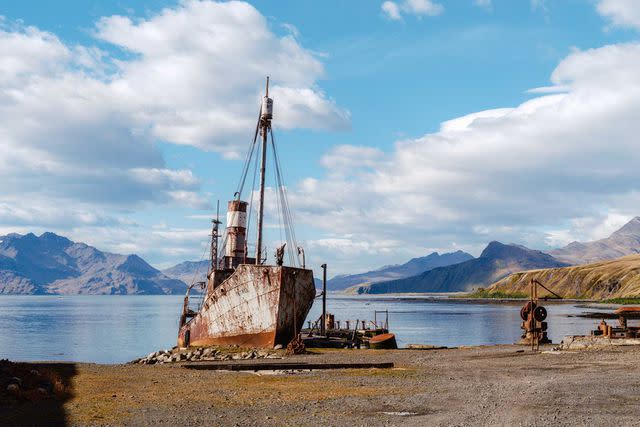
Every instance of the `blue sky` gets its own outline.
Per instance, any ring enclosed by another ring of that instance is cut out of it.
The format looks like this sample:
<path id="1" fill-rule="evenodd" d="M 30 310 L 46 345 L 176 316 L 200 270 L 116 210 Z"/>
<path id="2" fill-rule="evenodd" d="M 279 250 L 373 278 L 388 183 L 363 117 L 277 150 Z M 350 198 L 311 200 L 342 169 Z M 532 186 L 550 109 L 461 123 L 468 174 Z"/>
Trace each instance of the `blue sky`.
<path id="1" fill-rule="evenodd" d="M 264 75 L 271 74 L 275 87 L 276 116 L 275 129 L 300 237 L 313 263 L 328 262 L 336 272 L 350 272 L 406 260 L 432 251 L 467 250 L 477 255 L 489 240 L 497 239 L 542 248 L 601 237 L 635 215 L 638 188 L 629 183 L 635 176 L 628 151 L 636 128 L 623 120 L 633 113 L 633 97 L 584 111 L 570 100 L 632 94 L 635 82 L 624 72 L 617 81 L 596 79 L 634 65 L 639 8 L 630 0 L 502 1 L 400 0 L 391 4 L 400 14 L 391 17 L 381 1 L 258 1 L 209 9 L 210 2 L 133 1 L 129 2 L 65 1 L 12 2 L 1 6 L 3 40 L 14 48 L 3 89 L 43 97 L 51 112 L 36 111 L 32 103 L 6 102 L 0 121 L 12 130 L 4 149 L 21 146 L 34 164 L 23 168 L 5 168 L 4 183 L 20 182 L 0 198 L 5 214 L 0 216 L 0 232 L 53 231 L 115 252 L 137 252 L 158 267 L 200 257 L 206 244 L 209 213 L 218 198 L 223 205 L 233 194 L 242 166 L 241 156 L 251 137 Z M 442 122 L 489 110 L 488 115 L 451 134 L 441 130 Z M 563 120 L 546 129 L 545 111 L 530 108 L 538 101 L 557 104 Z M 584 121 L 597 112 L 613 124 L 585 134 Z M 74 87 L 91 99 L 76 109 Z M 496 114 L 494 109 L 513 108 L 530 116 Z M 13 148 L 7 164 L 15 166 L 25 159 Z M 555 85 L 559 96 L 528 90 Z M 56 119 L 56 103 L 67 103 L 72 107 Z M 264 49 L 246 47 L 250 33 Z M 40 60 L 18 69 L 27 54 Z M 576 157 L 584 168 L 563 170 Z M 588 135 L 599 135 L 585 149 L 579 148 Z M 46 130 L 29 133 L 31 119 Z M 513 151 L 498 140 L 512 137 Z M 269 242 L 272 249 L 278 237 L 272 230 Z M 527 156 L 528 164 L 510 170 Z M 200 22 L 191 31 L 188 19 Z"/>

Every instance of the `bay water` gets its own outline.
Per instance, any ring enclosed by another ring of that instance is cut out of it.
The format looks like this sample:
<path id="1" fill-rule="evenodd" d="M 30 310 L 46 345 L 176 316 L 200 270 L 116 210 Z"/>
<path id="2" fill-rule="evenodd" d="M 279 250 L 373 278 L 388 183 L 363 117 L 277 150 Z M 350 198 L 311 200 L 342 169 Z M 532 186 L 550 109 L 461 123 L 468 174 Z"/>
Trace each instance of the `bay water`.
<path id="1" fill-rule="evenodd" d="M 2 295 L 0 299 L 0 357 L 16 361 L 70 361 L 104 363 L 124 363 L 157 350 L 170 348 L 175 345 L 183 296 L 22 296 Z M 388 311 L 390 331 L 395 333 L 400 348 L 412 343 L 448 346 L 506 344 L 517 342 L 521 334 L 519 311 L 522 303 L 490 303 L 406 298 L 400 297 L 340 296 L 328 296 L 327 311 L 343 322 L 347 320 L 374 320 L 374 311 Z M 566 335 L 586 334 L 597 325 L 598 320 L 571 316 L 588 310 L 576 304 L 548 304 L 549 337 L 557 343 Z M 317 299 L 307 319 L 317 319 L 321 312 L 321 301 Z M 378 320 L 385 317 L 384 313 L 377 313 Z"/>

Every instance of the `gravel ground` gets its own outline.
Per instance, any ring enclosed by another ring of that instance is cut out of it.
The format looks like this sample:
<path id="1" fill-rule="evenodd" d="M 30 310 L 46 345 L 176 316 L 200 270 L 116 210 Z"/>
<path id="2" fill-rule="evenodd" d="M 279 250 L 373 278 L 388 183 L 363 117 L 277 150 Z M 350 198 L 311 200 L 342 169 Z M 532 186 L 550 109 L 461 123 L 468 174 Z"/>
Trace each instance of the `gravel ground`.
<path id="1" fill-rule="evenodd" d="M 357 350 L 327 350 L 317 354 L 291 357 L 285 361 L 328 362 L 395 362 L 395 369 L 344 370 L 274 373 L 221 372 L 183 369 L 178 363 L 158 366 L 71 364 L 65 367 L 70 396 L 56 404 L 21 402 L 0 414 L 0 423 L 42 423 L 47 420 L 70 425 L 337 425 L 356 426 L 407 425 L 640 425 L 640 347 L 631 347 L 577 352 L 533 353 L 516 346 L 493 346 L 440 350 L 407 350 L 385 351 Z M 46 364 L 37 364 L 40 368 L 57 369 Z"/>

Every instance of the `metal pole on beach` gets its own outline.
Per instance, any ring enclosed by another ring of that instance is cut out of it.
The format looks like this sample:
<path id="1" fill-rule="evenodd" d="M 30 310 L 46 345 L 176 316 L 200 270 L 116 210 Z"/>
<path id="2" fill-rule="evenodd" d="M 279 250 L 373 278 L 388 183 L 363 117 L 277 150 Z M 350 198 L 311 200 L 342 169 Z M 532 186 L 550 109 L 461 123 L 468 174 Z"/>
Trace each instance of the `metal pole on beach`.
<path id="1" fill-rule="evenodd" d="M 326 336 L 326 288 L 327 268 L 327 264 L 322 264 L 321 266 L 323 270 L 323 279 L 322 302 L 322 308 L 321 329 L 321 335 Z"/>

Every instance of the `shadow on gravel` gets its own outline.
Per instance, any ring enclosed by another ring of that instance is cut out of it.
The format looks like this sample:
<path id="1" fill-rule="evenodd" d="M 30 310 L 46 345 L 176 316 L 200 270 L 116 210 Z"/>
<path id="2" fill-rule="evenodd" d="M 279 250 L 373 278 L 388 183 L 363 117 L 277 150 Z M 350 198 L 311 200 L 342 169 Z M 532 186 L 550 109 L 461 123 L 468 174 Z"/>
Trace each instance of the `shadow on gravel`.
<path id="1" fill-rule="evenodd" d="M 6 360 L 0 360 L 0 425 L 36 425 L 63 426 L 67 424 L 67 419 L 63 404 L 73 396 L 71 380 L 78 372 L 74 363 L 19 363 Z"/>

